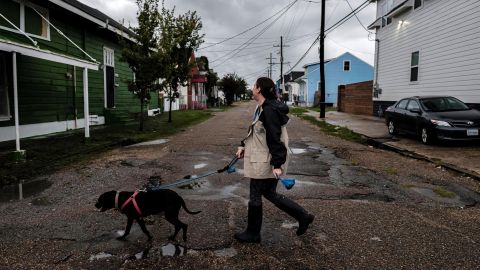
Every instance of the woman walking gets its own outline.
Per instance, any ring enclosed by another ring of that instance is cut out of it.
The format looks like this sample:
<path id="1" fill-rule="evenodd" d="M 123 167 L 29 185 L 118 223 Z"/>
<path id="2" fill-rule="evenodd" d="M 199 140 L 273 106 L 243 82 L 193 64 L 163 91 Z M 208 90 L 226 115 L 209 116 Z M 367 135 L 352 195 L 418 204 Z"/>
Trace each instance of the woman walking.
<path id="1" fill-rule="evenodd" d="M 283 195 L 277 194 L 276 189 L 279 176 L 286 172 L 288 161 L 288 134 L 285 126 L 289 119 L 287 115 L 288 111 L 288 107 L 283 103 L 277 100 L 277 96 L 275 85 L 271 79 L 264 77 L 258 78 L 252 89 L 253 95 L 258 104 L 253 117 L 253 121 L 249 128 L 247 136 L 243 141 L 236 154 L 238 158 L 244 158 L 244 167 L 245 177 L 251 178 L 250 183 L 250 196 L 248 206 L 248 222 L 246 230 L 240 233 L 236 233 L 234 237 L 241 242 L 260 242 L 261 239 L 260 234 L 262 222 L 262 195 L 277 207 L 291 216 L 299 222 L 299 226 L 296 232 L 299 236 L 305 233 L 309 225 L 314 221 L 314 216 L 310 214 L 304 209 L 296 203 Z"/>

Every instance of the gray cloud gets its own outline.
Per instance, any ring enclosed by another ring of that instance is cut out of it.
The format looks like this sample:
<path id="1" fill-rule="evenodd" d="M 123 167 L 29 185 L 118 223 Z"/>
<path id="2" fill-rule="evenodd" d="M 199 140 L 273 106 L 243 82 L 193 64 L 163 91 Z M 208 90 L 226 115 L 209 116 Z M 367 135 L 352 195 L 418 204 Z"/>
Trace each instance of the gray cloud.
<path id="1" fill-rule="evenodd" d="M 290 47 L 284 47 L 284 61 L 291 64 L 284 64 L 284 72 L 289 70 L 292 65 L 297 62 L 314 40 L 320 29 L 320 19 L 321 9 L 320 4 L 300 0 L 273 25 L 246 48 L 232 57 L 233 51 L 263 29 L 268 23 L 263 24 L 245 34 L 224 43 L 209 48 L 198 50 L 197 56 L 206 55 L 209 59 L 210 65 L 221 76 L 234 72 L 247 79 L 248 84 L 252 84 L 255 78 L 266 75 L 268 64 L 267 58 L 271 52 L 277 58 L 274 62 L 279 62 L 278 48 L 272 46 L 280 44 L 280 35 L 284 36 L 285 43 Z M 205 42 L 202 47 L 207 46 L 233 36 L 262 21 L 292 2 L 292 0 L 234 0 L 230 1 L 220 0 L 166 0 L 165 3 L 168 8 L 176 7 L 176 13 L 183 13 L 189 10 L 195 10 L 202 19 Z M 369 41 L 367 31 L 361 26 L 354 16 L 347 22 L 328 34 L 325 43 L 326 58 L 336 57 L 344 52 L 349 51 L 368 63 L 373 64 L 374 54 L 374 41 Z M 126 25 L 129 21 L 133 26 L 136 21 L 136 5 L 134 0 L 79 0 L 82 2 L 96 8 L 117 20 L 125 19 Z M 326 15 L 327 28 L 335 23 L 351 11 L 346 0 L 327 0 Z M 375 5 L 371 4 L 358 14 L 360 21 L 367 27 L 375 18 Z M 318 45 L 316 45 L 305 58 L 294 70 L 301 70 L 304 64 L 318 61 Z M 275 81 L 279 76 L 280 66 L 275 64 L 273 76 Z M 348 0 L 354 9 L 365 0 Z"/>

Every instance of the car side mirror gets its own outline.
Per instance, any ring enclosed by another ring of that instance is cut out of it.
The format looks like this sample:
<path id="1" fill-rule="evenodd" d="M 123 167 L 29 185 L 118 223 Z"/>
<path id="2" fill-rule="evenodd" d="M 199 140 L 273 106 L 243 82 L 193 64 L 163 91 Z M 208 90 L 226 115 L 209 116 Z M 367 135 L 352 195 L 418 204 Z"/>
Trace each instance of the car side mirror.
<path id="1" fill-rule="evenodd" d="M 421 110 L 418 108 L 413 108 L 409 110 L 410 112 L 414 113 L 421 114 Z"/>

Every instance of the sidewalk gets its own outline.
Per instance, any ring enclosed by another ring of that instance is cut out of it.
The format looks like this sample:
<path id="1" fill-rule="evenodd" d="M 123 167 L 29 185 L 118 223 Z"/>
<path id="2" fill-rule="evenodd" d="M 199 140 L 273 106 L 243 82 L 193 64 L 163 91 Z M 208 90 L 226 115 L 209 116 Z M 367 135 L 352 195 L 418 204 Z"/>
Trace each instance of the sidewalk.
<path id="1" fill-rule="evenodd" d="M 372 116 L 358 115 L 349 114 L 340 112 L 331 111 L 326 113 L 325 121 L 330 124 L 345 127 L 370 139 L 371 143 L 383 148 L 416 158 L 426 160 L 477 179 L 480 179 L 480 145 L 477 143 L 457 145 L 440 144 L 434 145 L 423 145 L 419 140 L 415 140 L 415 138 L 402 135 L 393 137 L 388 132 L 384 119 Z M 310 111 L 306 114 L 319 118 L 319 113 L 314 111 Z"/>

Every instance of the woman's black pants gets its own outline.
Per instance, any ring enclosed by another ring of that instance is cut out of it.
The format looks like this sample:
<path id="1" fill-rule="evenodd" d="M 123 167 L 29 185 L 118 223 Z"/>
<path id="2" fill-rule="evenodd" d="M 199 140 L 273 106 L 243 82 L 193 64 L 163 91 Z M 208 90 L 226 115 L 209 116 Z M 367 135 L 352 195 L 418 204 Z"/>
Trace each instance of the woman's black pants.
<path id="1" fill-rule="evenodd" d="M 277 193 L 276 188 L 278 183 L 277 179 L 271 178 L 273 179 L 251 179 L 250 184 L 250 198 L 248 204 L 249 208 L 255 209 L 259 209 L 260 213 L 259 214 L 255 214 L 251 217 L 256 219 L 260 218 L 260 227 L 262 216 L 261 212 L 262 206 L 262 196 L 263 196 L 277 207 L 298 221 L 305 219 L 308 214 L 306 210 L 296 203 L 285 196 Z"/>

